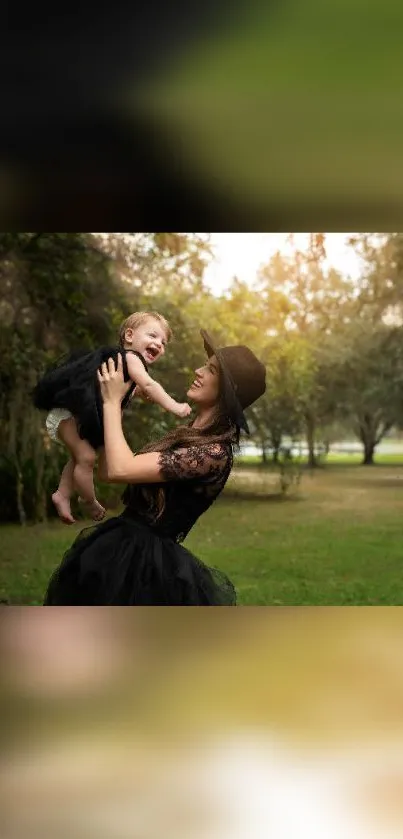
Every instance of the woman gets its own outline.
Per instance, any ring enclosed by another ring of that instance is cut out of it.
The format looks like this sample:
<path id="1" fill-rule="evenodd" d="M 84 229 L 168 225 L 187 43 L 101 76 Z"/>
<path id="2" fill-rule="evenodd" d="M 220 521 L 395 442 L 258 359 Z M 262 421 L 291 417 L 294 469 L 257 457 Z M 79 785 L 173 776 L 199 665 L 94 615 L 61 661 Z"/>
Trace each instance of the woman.
<path id="1" fill-rule="evenodd" d="M 111 358 L 98 373 L 103 401 L 105 450 L 100 460 L 99 475 L 102 480 L 129 484 L 123 495 L 125 508 L 122 514 L 81 532 L 63 559 L 50 581 L 44 605 L 236 605 L 236 594 L 232 584 L 223 572 L 207 567 L 180 544 L 201 514 L 207 510 L 223 489 L 232 468 L 233 446 L 238 443 L 241 428 L 250 433 L 243 411 L 265 392 L 265 368 L 248 347 L 238 346 L 217 349 L 209 335 L 201 330 L 208 359 L 205 366 L 199 369 L 187 395 L 195 404 L 196 418 L 190 425 L 177 427 L 157 443 L 151 443 L 134 456 L 125 440 L 122 429 L 121 404 L 128 387 L 124 381 L 121 355 L 116 369 Z"/>

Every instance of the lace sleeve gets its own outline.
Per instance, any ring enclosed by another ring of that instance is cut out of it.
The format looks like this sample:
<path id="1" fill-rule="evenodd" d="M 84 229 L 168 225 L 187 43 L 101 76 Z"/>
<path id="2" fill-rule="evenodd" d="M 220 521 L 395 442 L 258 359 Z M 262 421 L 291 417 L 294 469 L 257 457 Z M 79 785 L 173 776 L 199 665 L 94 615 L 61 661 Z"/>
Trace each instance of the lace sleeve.
<path id="1" fill-rule="evenodd" d="M 159 462 L 161 471 L 165 481 L 173 481 L 195 479 L 200 478 L 201 480 L 217 477 L 230 468 L 231 459 L 229 449 L 218 442 L 208 444 L 160 452 Z"/>

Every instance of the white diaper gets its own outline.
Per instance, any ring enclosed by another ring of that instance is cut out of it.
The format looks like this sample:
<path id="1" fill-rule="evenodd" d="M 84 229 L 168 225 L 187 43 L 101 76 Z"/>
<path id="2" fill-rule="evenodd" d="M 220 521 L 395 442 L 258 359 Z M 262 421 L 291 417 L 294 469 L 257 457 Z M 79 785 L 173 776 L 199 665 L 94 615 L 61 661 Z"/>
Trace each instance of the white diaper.
<path id="1" fill-rule="evenodd" d="M 57 442 L 61 442 L 58 436 L 58 427 L 61 421 L 67 419 L 71 418 L 73 416 L 70 411 L 60 408 L 56 408 L 51 410 L 46 419 L 46 428 L 49 435 L 51 439 Z"/>

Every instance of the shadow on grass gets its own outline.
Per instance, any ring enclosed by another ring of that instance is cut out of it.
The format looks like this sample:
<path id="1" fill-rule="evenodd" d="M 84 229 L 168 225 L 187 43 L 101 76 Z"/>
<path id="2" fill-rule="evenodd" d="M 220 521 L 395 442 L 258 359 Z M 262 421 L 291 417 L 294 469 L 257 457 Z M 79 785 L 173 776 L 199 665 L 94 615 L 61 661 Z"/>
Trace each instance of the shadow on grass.
<path id="1" fill-rule="evenodd" d="M 402 477 L 400 478 L 394 476 L 386 477 L 386 476 L 380 479 L 377 477 L 376 481 L 373 481 L 372 484 L 378 490 L 394 488 L 402 490 L 403 486 L 403 470 L 402 472 Z M 366 481 L 365 477 L 361 477 L 354 481 L 354 487 L 368 487 L 371 482 L 367 479 Z"/>
<path id="2" fill-rule="evenodd" d="M 351 462 L 346 461 L 338 462 L 337 461 L 320 464 L 311 471 L 322 470 L 326 470 L 330 471 L 348 469 L 358 469 L 367 471 L 370 473 L 377 470 L 386 468 L 390 469 L 403 470 L 403 461 L 400 462 L 396 461 L 386 461 L 375 462 L 372 464 L 363 464 L 360 460 L 360 462 L 355 461 Z M 305 469 L 308 467 L 302 467 Z"/>
<path id="3" fill-rule="evenodd" d="M 299 502 L 303 500 L 301 496 L 296 494 L 292 495 L 284 495 L 280 492 L 274 493 L 266 493 L 253 490 L 239 490 L 229 489 L 225 491 L 225 500 L 236 501 L 242 500 L 253 501 L 259 500 L 274 503 Z"/>
<path id="4" fill-rule="evenodd" d="M 353 461 L 351 462 L 347 461 L 337 461 L 331 462 L 319 461 L 315 467 L 311 467 L 306 464 L 301 464 L 300 468 L 303 473 L 319 473 L 335 471 L 340 471 L 352 469 L 360 470 L 363 469 L 368 470 L 369 475 L 373 471 L 386 468 L 399 470 L 403 471 L 403 460 L 399 462 L 393 460 L 389 461 L 374 462 L 373 464 L 364 464 L 360 461 Z M 258 473 L 275 473 L 279 471 L 277 466 L 272 463 L 267 463 L 241 462 L 235 461 L 234 467 L 238 472 L 247 471 L 254 471 Z"/>

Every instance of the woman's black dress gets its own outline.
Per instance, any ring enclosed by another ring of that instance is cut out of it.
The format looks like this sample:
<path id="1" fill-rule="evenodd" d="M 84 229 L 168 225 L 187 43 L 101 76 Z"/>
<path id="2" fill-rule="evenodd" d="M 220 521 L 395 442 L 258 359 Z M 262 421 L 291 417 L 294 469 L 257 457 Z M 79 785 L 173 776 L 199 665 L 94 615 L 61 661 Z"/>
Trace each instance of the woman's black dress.
<path id="1" fill-rule="evenodd" d="M 38 409 L 50 411 L 54 408 L 63 408 L 69 410 L 76 420 L 80 437 L 87 440 L 96 450 L 103 445 L 104 439 L 102 399 L 97 374 L 98 368 L 111 357 L 116 362 L 119 351 L 122 355 L 124 377 L 125 381 L 129 381 L 126 356 L 128 352 L 132 352 L 140 358 L 147 371 L 147 365 L 140 353 L 114 346 L 105 346 L 90 352 L 80 351 L 72 353 L 60 360 L 47 371 L 37 384 L 33 392 L 33 402 Z M 133 382 L 122 402 L 122 410 L 126 407 L 136 385 Z"/>
<path id="2" fill-rule="evenodd" d="M 88 606 L 95 605 L 162 605 L 191 606 L 236 605 L 236 593 L 233 585 L 225 574 L 207 566 L 180 544 L 201 514 L 206 511 L 224 487 L 232 466 L 232 447 L 228 444 L 212 443 L 169 451 L 160 453 L 162 471 L 167 483 L 128 487 L 123 496 L 126 506 L 123 513 L 98 525 L 84 529 L 64 556 L 61 564 L 50 580 L 44 605 Z M 156 523 L 152 524 L 153 500 L 163 486 L 166 501 L 163 513 Z"/>

